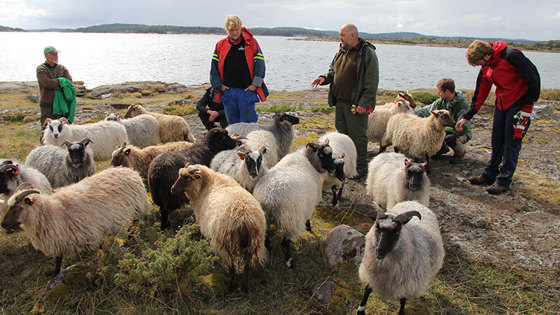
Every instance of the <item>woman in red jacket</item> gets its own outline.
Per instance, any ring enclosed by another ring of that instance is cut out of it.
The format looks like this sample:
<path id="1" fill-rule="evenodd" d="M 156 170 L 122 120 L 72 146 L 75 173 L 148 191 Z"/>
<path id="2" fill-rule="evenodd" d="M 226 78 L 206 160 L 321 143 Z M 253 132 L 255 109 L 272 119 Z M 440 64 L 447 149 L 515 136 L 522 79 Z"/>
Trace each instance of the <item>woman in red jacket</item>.
<path id="1" fill-rule="evenodd" d="M 495 43 L 477 40 L 469 45 L 466 55 L 469 65 L 482 67 L 478 75 L 475 92 L 472 100 L 470 109 L 456 125 L 456 130 L 462 130 L 462 126 L 478 111 L 486 99 L 493 85 L 496 85 L 496 98 L 491 139 L 492 151 L 491 158 L 480 176 L 469 178 L 470 182 L 475 185 L 492 185 L 486 190 L 491 194 L 501 194 L 508 190 L 514 174 L 522 144 L 522 140 L 530 125 L 533 104 L 538 100 L 540 92 L 540 78 L 537 68 L 519 49 L 509 47 L 502 40 Z"/>

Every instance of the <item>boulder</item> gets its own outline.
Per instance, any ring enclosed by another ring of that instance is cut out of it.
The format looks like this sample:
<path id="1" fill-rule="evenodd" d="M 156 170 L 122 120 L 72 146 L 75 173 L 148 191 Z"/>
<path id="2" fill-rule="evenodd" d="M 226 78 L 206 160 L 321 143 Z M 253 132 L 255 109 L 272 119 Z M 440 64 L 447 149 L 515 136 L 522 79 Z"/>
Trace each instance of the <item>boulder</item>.
<path id="1" fill-rule="evenodd" d="M 363 255 L 365 240 L 364 235 L 351 227 L 346 225 L 339 225 L 328 233 L 326 241 L 326 253 L 328 262 L 331 268 L 338 263 L 348 259 L 353 258 L 357 263 L 361 262 Z"/>
<path id="2" fill-rule="evenodd" d="M 533 112 L 538 116 L 544 116 L 551 115 L 554 113 L 553 108 L 551 105 L 535 105 L 533 108 Z"/>
<path id="3" fill-rule="evenodd" d="M 338 286 L 339 285 L 332 281 L 325 281 L 317 284 L 312 288 L 311 293 L 313 297 L 314 297 L 324 304 L 328 304 L 332 298 L 333 292 Z"/>
<path id="4" fill-rule="evenodd" d="M 26 97 L 29 100 L 34 103 L 38 103 L 39 102 L 39 98 L 37 94 L 31 94 Z"/>

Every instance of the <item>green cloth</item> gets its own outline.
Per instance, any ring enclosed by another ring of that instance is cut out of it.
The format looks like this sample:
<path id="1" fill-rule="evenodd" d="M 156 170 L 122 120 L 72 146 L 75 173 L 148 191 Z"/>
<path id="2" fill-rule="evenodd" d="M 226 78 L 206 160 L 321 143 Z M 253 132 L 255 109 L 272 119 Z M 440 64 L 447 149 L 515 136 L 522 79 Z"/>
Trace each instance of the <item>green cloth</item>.
<path id="1" fill-rule="evenodd" d="M 76 101 L 76 93 L 74 85 L 71 81 L 64 77 L 58 78 L 60 89 L 55 90 L 55 94 L 53 104 L 53 113 L 59 115 L 66 116 L 69 122 L 73 122 L 75 113 Z"/>
<path id="2" fill-rule="evenodd" d="M 466 112 L 468 112 L 470 108 L 470 104 L 466 100 L 465 94 L 461 91 L 455 91 L 455 97 L 450 101 L 445 101 L 440 98 L 435 101 L 431 104 L 417 109 L 415 110 L 415 114 L 421 117 L 426 117 L 430 115 L 431 111 L 445 109 L 449 111 L 452 118 L 456 121 L 460 120 Z M 467 123 L 463 125 L 463 130 L 461 131 L 456 130 L 454 127 L 446 127 L 446 133 L 452 133 L 458 136 L 466 135 L 468 139 L 472 139 L 473 135 L 470 124 L 470 121 L 467 121 Z"/>

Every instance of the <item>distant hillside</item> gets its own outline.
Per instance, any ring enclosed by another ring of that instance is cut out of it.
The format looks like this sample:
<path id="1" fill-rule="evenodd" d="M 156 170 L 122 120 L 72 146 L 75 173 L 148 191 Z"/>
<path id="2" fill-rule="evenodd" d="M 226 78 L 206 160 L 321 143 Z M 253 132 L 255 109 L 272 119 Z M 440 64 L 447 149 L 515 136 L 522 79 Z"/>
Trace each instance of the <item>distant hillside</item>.
<path id="1" fill-rule="evenodd" d="M 24 30 L 20 28 L 15 28 L 3 26 L 0 25 L 0 32 L 23 32 Z"/>

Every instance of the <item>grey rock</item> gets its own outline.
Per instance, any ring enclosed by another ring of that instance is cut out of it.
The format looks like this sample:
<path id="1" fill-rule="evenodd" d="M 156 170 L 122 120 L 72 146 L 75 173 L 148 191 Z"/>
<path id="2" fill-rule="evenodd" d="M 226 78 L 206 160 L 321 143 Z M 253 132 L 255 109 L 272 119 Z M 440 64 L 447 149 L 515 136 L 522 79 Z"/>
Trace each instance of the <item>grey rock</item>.
<path id="1" fill-rule="evenodd" d="M 533 108 L 533 112 L 537 115 L 551 115 L 554 113 L 553 108 L 551 105 L 535 105 Z"/>
<path id="2" fill-rule="evenodd" d="M 332 298 L 333 291 L 338 287 L 338 286 L 339 285 L 332 281 L 325 281 L 317 284 L 312 288 L 311 293 L 313 297 L 314 297 L 324 304 L 328 304 Z"/>
<path id="3" fill-rule="evenodd" d="M 346 225 L 339 225 L 328 233 L 326 241 L 326 252 L 328 263 L 331 268 L 338 263 L 344 260 L 352 258 L 358 263 L 360 262 L 363 256 L 365 241 L 364 235 L 356 230 Z"/>

